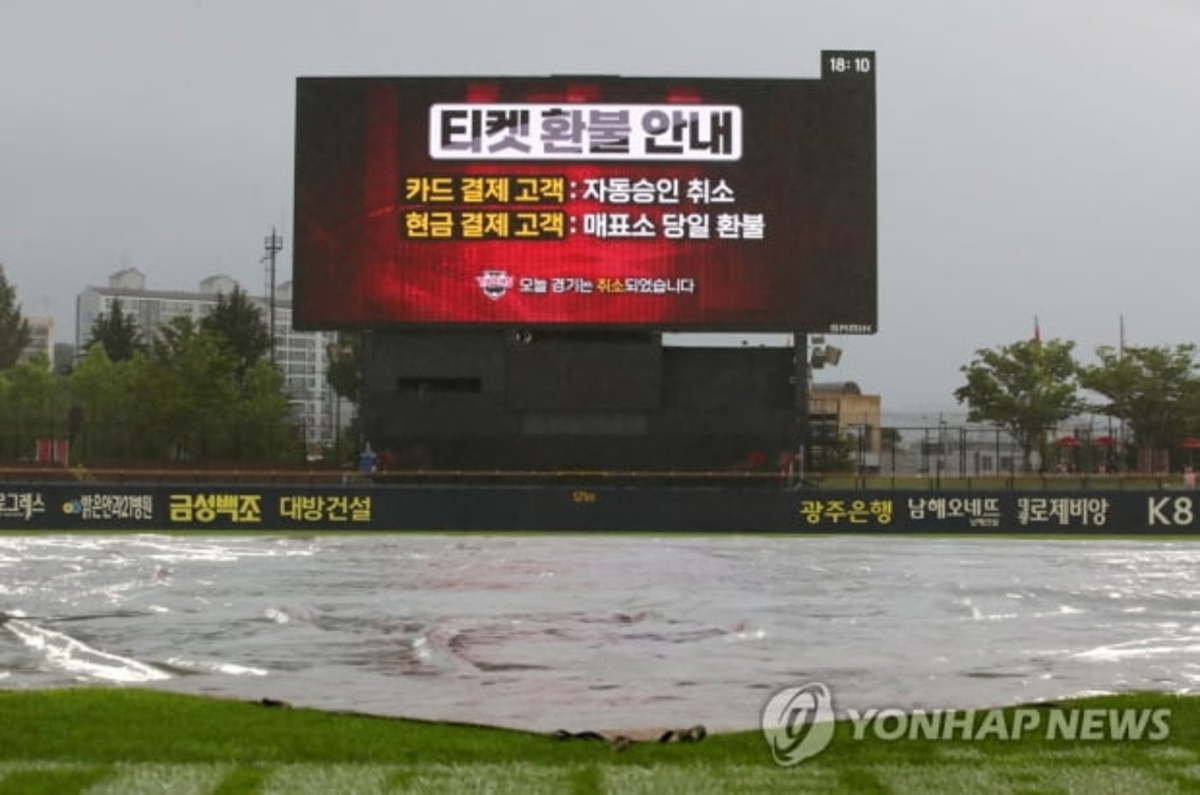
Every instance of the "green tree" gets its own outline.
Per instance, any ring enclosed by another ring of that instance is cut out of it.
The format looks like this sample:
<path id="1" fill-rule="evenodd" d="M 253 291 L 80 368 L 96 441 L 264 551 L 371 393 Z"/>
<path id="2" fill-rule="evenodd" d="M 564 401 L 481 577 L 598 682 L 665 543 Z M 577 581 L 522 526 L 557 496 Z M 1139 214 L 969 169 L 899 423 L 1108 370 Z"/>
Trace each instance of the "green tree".
<path id="1" fill-rule="evenodd" d="M 1182 438 L 1200 426 L 1200 380 L 1197 376 L 1196 346 L 1190 343 L 1175 346 L 1137 347 L 1127 348 L 1121 352 L 1107 345 L 1096 350 L 1099 364 L 1081 369 L 1080 385 L 1105 397 L 1105 402 L 1094 407 L 1099 412 L 1125 421 L 1132 432 L 1136 446 L 1162 449 L 1174 448 Z"/>
<path id="2" fill-rule="evenodd" d="M 240 383 L 246 374 L 271 348 L 271 335 L 260 311 L 239 288 L 235 288 L 228 298 L 219 293 L 217 305 L 199 322 L 201 330 L 212 332 L 222 339 L 224 345 L 234 358 L 237 378 Z"/>
<path id="3" fill-rule="evenodd" d="M 325 375 L 327 382 L 338 396 L 357 404 L 359 396 L 361 365 L 360 334 L 339 331 L 336 343 L 329 346 L 327 369 Z"/>
<path id="4" fill-rule="evenodd" d="M 104 344 L 98 341 L 90 346 L 85 356 L 80 360 L 66 379 L 72 405 L 78 412 L 82 434 L 76 441 L 76 450 L 81 460 L 91 463 L 98 457 L 98 448 L 102 446 L 99 436 L 112 426 L 114 409 L 120 405 L 121 386 L 116 377 L 115 367 Z"/>
<path id="5" fill-rule="evenodd" d="M 104 345 L 95 343 L 65 379 L 71 403 L 70 413 L 76 415 L 78 430 L 73 447 L 81 461 L 93 465 L 131 459 L 153 459 L 162 456 L 161 447 L 143 438 L 146 424 L 153 415 L 153 406 L 160 392 L 151 385 L 142 390 L 134 390 L 132 374 L 146 362 L 145 354 L 136 351 L 130 359 L 119 362 L 111 361 Z"/>
<path id="6" fill-rule="evenodd" d="M 1021 341 L 1005 346 L 977 350 L 972 361 L 960 368 L 966 377 L 966 383 L 954 392 L 955 399 L 968 405 L 970 422 L 992 422 L 1006 429 L 1022 449 L 1024 469 L 1029 470 L 1032 450 L 1045 448 L 1045 433 L 1057 424 L 1082 411 L 1086 406 L 1077 393 L 1076 375 L 1078 367 L 1072 356 L 1073 342 L 1054 339 L 1044 343 L 1038 340 Z"/>
<path id="7" fill-rule="evenodd" d="M 42 353 L 27 361 L 23 361 L 0 373 L 0 427 L 0 458 L 12 459 L 33 458 L 37 438 L 62 438 L 66 436 L 67 404 L 63 380 L 51 372 L 48 360 Z"/>
<path id="8" fill-rule="evenodd" d="M 237 362 L 227 346 L 227 341 L 213 333 L 202 331 L 189 337 L 178 357 L 164 364 L 163 381 L 170 385 L 170 425 L 180 457 L 203 460 L 226 457 L 230 440 L 236 432 L 233 421 L 238 397 Z"/>
<path id="9" fill-rule="evenodd" d="M 250 366 L 239 380 L 236 358 L 224 336 L 198 327 L 189 317 L 178 317 L 163 327 L 146 352 L 138 351 L 125 361 L 112 361 L 104 344 L 93 344 L 68 378 L 50 374 L 43 356 L 0 372 L 0 459 L 32 457 L 36 438 L 74 435 L 73 454 L 88 464 L 174 459 L 197 463 L 297 460 L 304 451 L 283 386 L 283 373 L 264 359 Z"/>
<path id="10" fill-rule="evenodd" d="M 190 340 L 198 331 L 196 324 L 191 317 L 181 315 L 173 318 L 158 328 L 158 332 L 150 347 L 151 358 L 158 362 L 168 362 L 181 355 Z"/>
<path id="11" fill-rule="evenodd" d="M 93 324 L 89 340 L 85 347 L 89 349 L 97 344 L 102 345 L 110 362 L 118 362 L 128 360 L 136 353 L 145 349 L 141 334 L 135 319 L 132 315 L 124 312 L 119 299 L 114 299 L 109 313 L 99 313 Z"/>
<path id="12" fill-rule="evenodd" d="M 191 461 L 258 461 L 295 459 L 301 449 L 294 431 L 280 371 L 265 360 L 259 360 L 238 377 L 238 360 L 224 336 L 196 326 L 189 318 L 179 317 L 162 328 L 149 357 L 133 359 L 130 376 L 132 393 L 153 396 L 137 426 L 144 444 L 160 439 L 160 455 Z"/>
<path id="13" fill-rule="evenodd" d="M 236 457 L 240 459 L 261 460 L 282 460 L 299 458 L 303 451 L 303 442 L 292 420 L 289 404 L 284 389 L 284 378 L 279 369 L 261 360 L 246 373 L 237 407 L 237 425 L 240 430 L 236 440 Z"/>
<path id="14" fill-rule="evenodd" d="M 339 332 L 335 343 L 328 345 L 325 379 L 338 397 L 338 402 L 335 406 L 335 421 L 341 426 L 341 398 L 349 401 L 357 407 L 354 416 L 350 417 L 345 428 L 339 427 L 335 434 L 336 442 L 329 454 L 335 461 L 353 461 L 357 457 L 361 432 L 361 422 L 357 408 L 360 400 L 362 357 L 361 346 L 363 334 L 358 332 Z"/>
<path id="15" fill-rule="evenodd" d="M 848 433 L 834 432 L 833 435 L 813 443 L 812 461 L 811 466 L 814 471 L 829 473 L 841 473 L 853 471 L 856 467 L 857 455 L 857 438 Z"/>
<path id="16" fill-rule="evenodd" d="M 190 317 L 178 316 L 160 328 L 147 357 L 135 357 L 128 372 L 129 391 L 143 401 L 140 420 L 135 427 L 136 447 L 150 450 L 151 457 L 184 460 L 199 460 L 221 457 L 228 439 L 237 434 L 232 424 L 239 394 L 234 358 L 223 338 L 214 333 L 200 330 Z"/>
<path id="17" fill-rule="evenodd" d="M 0 370 L 5 370 L 16 364 L 22 353 L 31 341 L 31 334 L 28 322 L 21 313 L 21 306 L 16 301 L 16 290 L 6 279 L 2 265 L 0 265 Z"/>
<path id="18" fill-rule="evenodd" d="M 1200 437 L 1200 383 L 1193 379 L 1187 386 L 1182 402 L 1182 408 L 1185 421 L 1186 436 Z"/>

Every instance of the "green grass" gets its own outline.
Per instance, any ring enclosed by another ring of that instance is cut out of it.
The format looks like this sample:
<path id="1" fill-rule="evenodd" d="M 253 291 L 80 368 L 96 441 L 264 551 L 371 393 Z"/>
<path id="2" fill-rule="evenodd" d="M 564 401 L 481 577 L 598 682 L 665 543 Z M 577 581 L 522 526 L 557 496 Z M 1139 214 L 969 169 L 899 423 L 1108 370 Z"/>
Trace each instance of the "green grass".
<path id="1" fill-rule="evenodd" d="M 760 791 L 886 793 L 928 792 L 1099 793 L 1200 792 L 1200 698 L 1138 693 L 1089 699 L 1058 705 L 1085 708 L 1171 709 L 1170 738 L 1161 741 L 1049 740 L 1033 732 L 1018 740 L 946 741 L 852 739 L 853 727 L 842 722 L 829 749 L 791 769 L 776 766 L 759 731 L 714 735 L 699 744 L 638 743 L 621 752 L 600 741 L 557 741 L 547 736 L 495 728 L 443 724 L 302 709 L 265 708 L 256 704 L 139 690 L 73 689 L 0 692 L 0 793 L 180 793 L 559 792 L 570 793 L 637 792 L 723 793 Z"/>

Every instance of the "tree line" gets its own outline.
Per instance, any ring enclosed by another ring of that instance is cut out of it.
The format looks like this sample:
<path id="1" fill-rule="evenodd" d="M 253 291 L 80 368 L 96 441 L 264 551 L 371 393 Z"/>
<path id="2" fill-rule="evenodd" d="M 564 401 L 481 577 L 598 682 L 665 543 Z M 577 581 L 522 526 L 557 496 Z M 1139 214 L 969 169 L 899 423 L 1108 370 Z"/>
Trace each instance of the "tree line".
<path id="1" fill-rule="evenodd" d="M 95 321 L 84 353 L 68 374 L 54 374 L 45 360 L 18 361 L 30 338 L 30 328 L 0 265 L 0 459 L 29 457 L 38 438 L 70 438 L 75 460 L 90 462 L 146 460 L 234 461 L 295 461 L 303 454 L 303 439 L 290 413 L 282 373 L 266 359 L 272 339 L 260 312 L 240 290 L 221 297 L 212 311 L 197 322 L 187 317 L 175 318 L 149 339 L 117 302 Z M 1124 424 L 1123 466 L 1133 467 L 1137 449 L 1166 451 L 1175 466 L 1189 460 L 1181 446 L 1187 438 L 1200 438 L 1200 372 L 1194 344 L 1096 349 L 1097 363 L 1083 366 L 1075 358 L 1073 341 L 1032 339 L 975 351 L 974 359 L 960 368 L 966 381 L 952 394 L 969 409 L 969 420 L 1002 426 L 1022 449 L 1025 468 L 1031 468 L 1034 451 L 1045 461 L 1054 429 L 1083 413 L 1097 413 Z M 360 359 L 357 335 L 344 334 L 331 352 L 326 379 L 338 394 L 357 403 Z"/>
<path id="2" fill-rule="evenodd" d="M 302 434 L 290 411 L 282 373 L 269 360 L 271 337 L 259 311 L 240 290 L 219 297 L 214 309 L 198 321 L 186 316 L 174 318 L 150 338 L 116 299 L 109 311 L 97 317 L 82 355 L 66 373 L 54 373 L 44 355 L 19 362 L 20 353 L 28 344 L 28 325 L 21 317 L 14 293 L 0 269 L 0 425 L 0 460 L 25 459 L 33 455 L 38 439 L 69 439 L 72 463 L 92 464 L 146 461 L 234 462 L 299 460 L 304 450 Z"/>
<path id="3" fill-rule="evenodd" d="M 1023 450 L 1024 466 L 1029 470 L 1035 450 L 1044 462 L 1054 429 L 1072 418 L 1087 413 L 1100 414 L 1122 424 L 1127 433 L 1116 453 L 1122 468 L 1134 468 L 1138 451 L 1158 451 L 1157 459 L 1167 458 L 1176 468 L 1190 461 L 1191 452 L 1185 449 L 1185 440 L 1200 437 L 1200 369 L 1194 344 L 1097 348 L 1095 364 L 1083 365 L 1074 358 L 1074 341 L 1033 339 L 976 351 L 973 359 L 961 368 L 966 382 L 953 393 L 958 401 L 968 406 L 970 422 L 990 422 L 1006 429 Z"/>

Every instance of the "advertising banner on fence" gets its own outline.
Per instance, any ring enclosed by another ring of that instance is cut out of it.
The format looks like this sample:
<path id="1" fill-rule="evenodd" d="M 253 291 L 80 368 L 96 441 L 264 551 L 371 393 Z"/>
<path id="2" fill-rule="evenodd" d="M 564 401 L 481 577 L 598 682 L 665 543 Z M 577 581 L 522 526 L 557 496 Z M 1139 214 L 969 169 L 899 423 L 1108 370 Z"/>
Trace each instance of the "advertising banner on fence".
<path id="1" fill-rule="evenodd" d="M 243 531 L 326 530 L 431 531 L 449 530 L 680 531 L 826 533 L 926 532 L 933 533 L 1199 533 L 1196 497 L 1189 493 L 1116 491 L 979 494 L 915 492 L 804 492 L 686 487 L 590 488 L 523 486 L 281 486 L 45 484 L 0 484 L 0 531 L 146 530 L 239 530 Z"/>

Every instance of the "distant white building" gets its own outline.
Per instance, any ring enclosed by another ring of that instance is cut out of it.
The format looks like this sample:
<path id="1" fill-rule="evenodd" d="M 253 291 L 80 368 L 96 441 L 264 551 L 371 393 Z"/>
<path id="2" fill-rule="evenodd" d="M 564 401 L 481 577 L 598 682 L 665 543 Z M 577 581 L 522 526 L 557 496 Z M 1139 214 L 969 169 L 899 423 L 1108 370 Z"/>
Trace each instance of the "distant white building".
<path id="1" fill-rule="evenodd" d="M 291 281 L 277 287 L 275 305 L 275 360 L 284 374 L 289 401 L 298 420 L 303 423 L 307 445 L 310 451 L 333 444 L 338 434 L 337 425 L 346 426 L 352 415 L 352 408 L 348 402 L 338 398 L 325 379 L 329 348 L 336 340 L 336 331 L 296 331 L 292 329 Z M 123 312 L 133 316 L 143 334 L 149 337 L 176 317 L 187 316 L 197 322 L 216 306 L 219 295 L 232 293 L 238 283 L 226 275 L 215 275 L 201 281 L 197 292 L 146 290 L 144 275 L 136 269 L 130 268 L 111 274 L 107 287 L 89 286 L 77 296 L 75 349 L 83 356 L 97 316 L 111 312 L 113 302 L 119 300 Z M 268 321 L 269 303 L 266 297 L 247 296 L 261 311 L 264 322 Z"/>
<path id="2" fill-rule="evenodd" d="M 45 355 L 49 361 L 53 362 L 54 340 L 54 318 L 44 316 L 25 316 L 30 332 L 30 341 L 23 350 L 19 358 L 23 361 L 27 361 L 39 354 Z"/>

